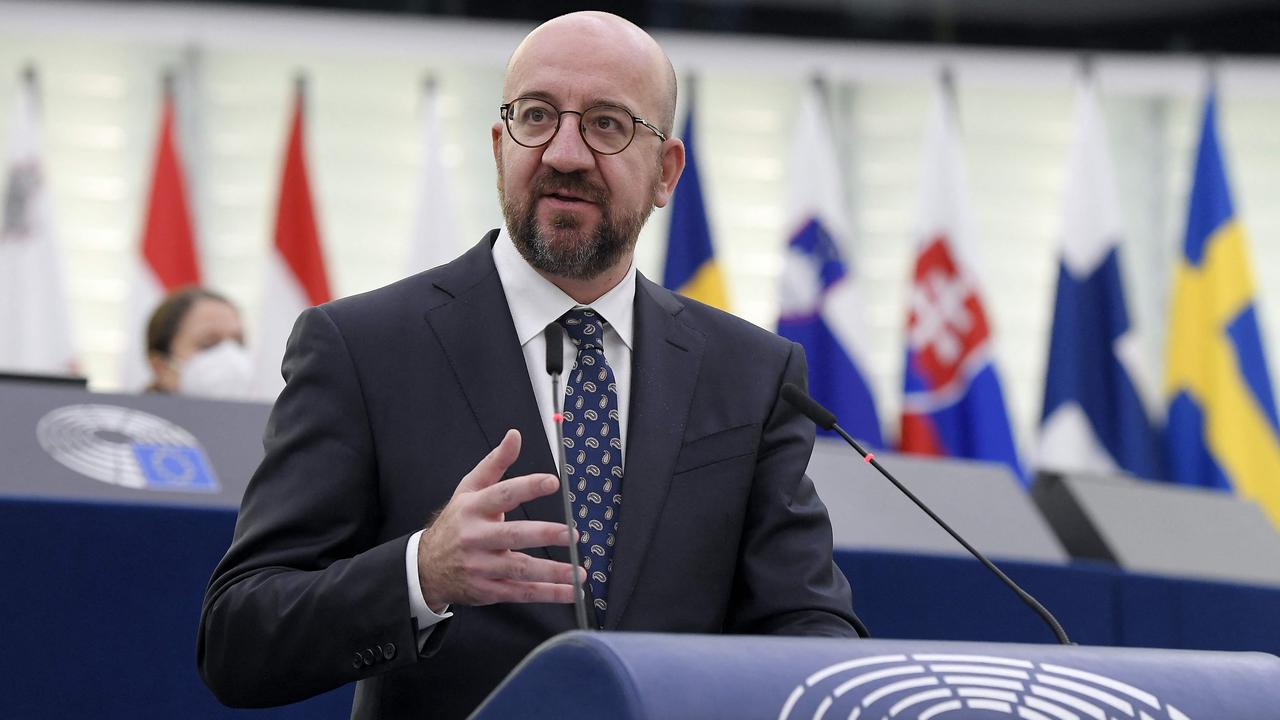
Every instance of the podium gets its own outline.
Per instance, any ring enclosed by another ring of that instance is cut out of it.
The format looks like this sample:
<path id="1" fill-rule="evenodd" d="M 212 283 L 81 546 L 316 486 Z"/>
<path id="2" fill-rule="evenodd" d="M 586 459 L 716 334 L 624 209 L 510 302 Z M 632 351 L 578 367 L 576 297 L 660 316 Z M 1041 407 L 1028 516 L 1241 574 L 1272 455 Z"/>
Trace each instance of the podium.
<path id="1" fill-rule="evenodd" d="M 992 643 L 574 632 L 550 639 L 526 658 L 472 716 L 472 720 L 520 717 L 530 720 L 590 716 L 593 708 L 616 720 L 707 720 L 718 718 L 777 720 L 987 720 L 1004 717 L 1031 720 L 1120 720 L 1275 720 L 1280 704 L 1280 659 L 1270 654 Z"/>

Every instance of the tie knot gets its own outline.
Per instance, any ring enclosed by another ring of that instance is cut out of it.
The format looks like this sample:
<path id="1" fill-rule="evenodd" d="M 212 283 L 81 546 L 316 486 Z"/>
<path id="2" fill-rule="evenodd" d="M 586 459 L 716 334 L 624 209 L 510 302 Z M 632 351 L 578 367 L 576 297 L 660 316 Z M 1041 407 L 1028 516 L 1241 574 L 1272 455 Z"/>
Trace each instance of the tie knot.
<path id="1" fill-rule="evenodd" d="M 570 339 L 579 350 L 595 348 L 603 349 L 603 342 L 605 319 L 590 308 L 574 308 L 565 313 L 560 319 L 560 323 L 565 329 Z"/>

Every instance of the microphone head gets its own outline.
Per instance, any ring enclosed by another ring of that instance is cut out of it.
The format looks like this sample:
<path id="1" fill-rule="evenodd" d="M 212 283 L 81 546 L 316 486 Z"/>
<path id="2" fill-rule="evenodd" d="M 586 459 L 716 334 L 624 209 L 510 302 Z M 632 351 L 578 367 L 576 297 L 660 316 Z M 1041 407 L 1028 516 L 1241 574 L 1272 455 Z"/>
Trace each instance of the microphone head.
<path id="1" fill-rule="evenodd" d="M 835 415 L 818 403 L 799 387 L 791 383 L 787 383 L 782 386 L 781 392 L 782 398 L 806 416 L 820 428 L 827 430 L 833 429 L 837 423 Z"/>
<path id="2" fill-rule="evenodd" d="M 564 328 L 556 321 L 552 321 L 544 331 L 544 337 L 546 341 L 546 372 L 550 375 L 558 375 L 563 373 L 563 348 Z"/>

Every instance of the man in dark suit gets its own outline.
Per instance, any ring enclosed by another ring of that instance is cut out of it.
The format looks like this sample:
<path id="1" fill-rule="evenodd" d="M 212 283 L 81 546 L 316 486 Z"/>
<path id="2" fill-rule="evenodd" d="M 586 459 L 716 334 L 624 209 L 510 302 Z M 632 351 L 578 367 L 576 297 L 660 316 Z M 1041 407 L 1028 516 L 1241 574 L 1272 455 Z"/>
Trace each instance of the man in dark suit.
<path id="1" fill-rule="evenodd" d="M 579 586 L 591 593 L 590 622 L 606 630 L 854 636 L 849 585 L 833 563 L 828 516 L 804 472 L 813 443 L 813 427 L 778 397 L 783 382 L 804 383 L 806 370 L 800 347 L 726 314 L 674 295 L 635 273 L 632 251 L 651 208 L 666 205 L 684 166 L 683 145 L 672 137 L 675 76 L 661 48 L 642 30 L 610 14 L 577 13 L 542 24 L 517 49 L 508 66 L 501 120 L 491 129 L 505 224 L 455 261 L 378 290 L 308 310 L 299 318 L 283 362 L 286 383 L 263 439 L 267 454 L 245 494 L 233 543 L 206 592 L 198 645 L 200 672 L 222 702 L 250 706 L 288 703 L 358 679 L 353 717 L 465 717 L 535 645 L 575 625 L 571 604 Z M 557 444 L 543 328 L 553 321 L 567 330 L 564 432 L 577 533 L 565 529 L 552 450 Z M 584 568 L 567 563 L 570 541 L 582 551 Z"/>

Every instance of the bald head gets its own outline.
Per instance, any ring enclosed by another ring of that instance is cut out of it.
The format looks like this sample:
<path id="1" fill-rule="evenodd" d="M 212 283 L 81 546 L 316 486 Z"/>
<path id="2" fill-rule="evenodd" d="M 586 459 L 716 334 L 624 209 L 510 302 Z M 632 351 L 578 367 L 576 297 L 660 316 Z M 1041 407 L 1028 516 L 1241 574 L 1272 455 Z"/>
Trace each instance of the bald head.
<path id="1" fill-rule="evenodd" d="M 557 17 L 542 24 L 527 35 L 513 53 L 507 65 L 503 89 L 503 99 L 508 100 L 538 89 L 527 86 L 533 69 L 562 64 L 581 72 L 581 63 L 561 63 L 570 58 L 588 60 L 591 73 L 615 86 L 635 100 L 628 106 L 634 112 L 649 119 L 668 136 L 672 135 L 677 92 L 676 76 L 670 61 L 656 41 L 643 30 L 624 18 L 600 11 L 580 11 Z"/>

